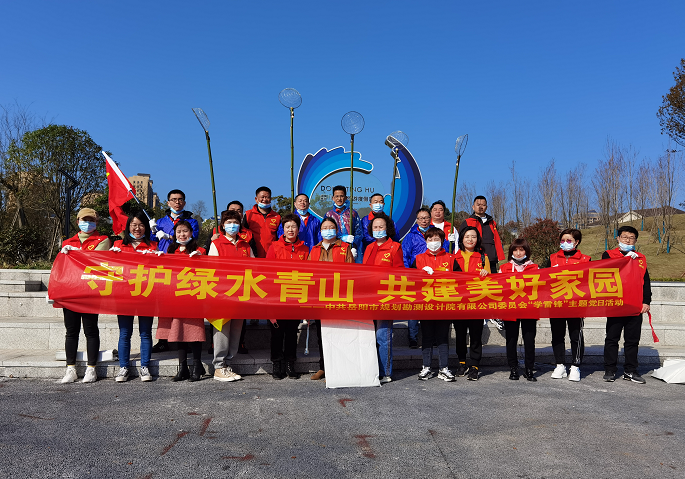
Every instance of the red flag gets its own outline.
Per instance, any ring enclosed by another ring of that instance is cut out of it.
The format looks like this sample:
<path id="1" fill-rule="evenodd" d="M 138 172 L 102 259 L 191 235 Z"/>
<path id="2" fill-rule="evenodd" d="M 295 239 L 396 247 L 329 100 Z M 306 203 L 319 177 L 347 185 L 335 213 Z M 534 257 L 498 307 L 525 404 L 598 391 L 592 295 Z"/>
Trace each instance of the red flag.
<path id="1" fill-rule="evenodd" d="M 113 222 L 113 230 L 115 234 L 120 234 L 124 229 L 128 218 L 121 208 L 122 205 L 135 196 L 136 193 L 134 188 L 112 159 L 103 151 L 102 153 L 106 160 L 107 179 L 109 190 L 109 210 L 111 218 Z"/>

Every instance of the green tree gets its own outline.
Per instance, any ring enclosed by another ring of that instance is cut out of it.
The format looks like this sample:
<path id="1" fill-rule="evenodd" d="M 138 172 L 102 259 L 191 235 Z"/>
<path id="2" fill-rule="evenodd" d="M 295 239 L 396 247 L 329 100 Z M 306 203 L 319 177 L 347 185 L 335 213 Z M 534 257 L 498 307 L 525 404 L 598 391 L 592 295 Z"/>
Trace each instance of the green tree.
<path id="1" fill-rule="evenodd" d="M 662 97 L 662 105 L 657 112 L 662 134 L 666 133 L 670 138 L 681 146 L 685 146 L 685 58 L 683 58 L 673 74 L 676 83 L 670 89 L 668 94 Z"/>
<path id="2" fill-rule="evenodd" d="M 544 267 L 549 265 L 549 256 L 559 249 L 559 236 L 560 230 L 558 222 L 550 219 L 546 219 L 536 218 L 535 223 L 525 228 L 521 233 L 520 237 L 525 238 L 528 242 L 531 248 L 531 255 L 537 263 Z"/>
<path id="3" fill-rule="evenodd" d="M 282 216 L 286 214 L 291 212 L 291 197 L 289 196 L 278 195 L 272 197 L 272 209 L 277 213 Z"/>

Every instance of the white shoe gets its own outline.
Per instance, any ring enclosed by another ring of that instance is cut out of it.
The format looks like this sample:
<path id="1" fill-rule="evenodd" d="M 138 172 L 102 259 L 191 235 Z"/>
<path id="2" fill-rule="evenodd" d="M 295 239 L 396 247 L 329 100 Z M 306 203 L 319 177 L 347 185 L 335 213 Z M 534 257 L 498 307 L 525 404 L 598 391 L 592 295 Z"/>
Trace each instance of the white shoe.
<path id="1" fill-rule="evenodd" d="M 225 366 L 222 368 L 216 369 L 214 375 L 214 379 L 220 381 L 229 382 L 236 381 L 242 379 L 242 377 L 236 373 L 232 371 L 231 367 Z"/>
<path id="2" fill-rule="evenodd" d="M 82 381 L 84 383 L 93 383 L 97 381 L 97 375 L 96 371 L 94 367 L 86 367 L 86 372 Z"/>
<path id="3" fill-rule="evenodd" d="M 431 371 L 430 367 L 423 366 L 422 370 L 421 371 L 418 376 L 419 381 L 420 380 L 426 380 L 430 379 L 433 375 Z"/>
<path id="4" fill-rule="evenodd" d="M 392 381 L 392 379 L 390 376 L 386 376 L 379 379 L 381 384 L 388 383 Z"/>
<path id="5" fill-rule="evenodd" d="M 555 369 L 554 370 L 551 375 L 551 378 L 555 379 L 559 379 L 563 378 L 567 376 L 567 372 L 565 366 L 562 364 L 557 364 Z"/>
<path id="6" fill-rule="evenodd" d="M 77 373 L 75 367 L 71 366 L 66 368 L 68 369 L 67 370 L 65 376 L 61 379 L 60 383 L 64 384 L 69 383 L 75 382 L 78 378 Z"/>
<path id="7" fill-rule="evenodd" d="M 121 367 L 115 379 L 116 382 L 125 382 L 128 380 L 129 374 L 129 369 L 125 367 Z M 94 368 L 89 368 L 92 369 Z"/>
<path id="8" fill-rule="evenodd" d="M 569 373 L 568 378 L 571 381 L 577 382 L 581 379 L 579 367 L 571 365 Z"/>
<path id="9" fill-rule="evenodd" d="M 148 368 L 149 367 L 141 367 L 139 376 L 141 381 L 146 382 L 152 381 L 152 376 Z"/>

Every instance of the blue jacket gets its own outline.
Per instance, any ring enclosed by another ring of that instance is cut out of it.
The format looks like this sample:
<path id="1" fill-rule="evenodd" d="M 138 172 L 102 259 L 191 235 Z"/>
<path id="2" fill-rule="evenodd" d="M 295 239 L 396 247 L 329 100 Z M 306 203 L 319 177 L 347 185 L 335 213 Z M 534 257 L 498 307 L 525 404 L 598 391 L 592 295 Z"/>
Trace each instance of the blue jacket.
<path id="1" fill-rule="evenodd" d="M 322 241 L 320 230 L 320 220 L 310 212 L 306 226 L 303 218 L 300 215 L 301 223 L 298 238 L 304 242 L 311 252 L 312 247 Z M 280 239 L 284 232 L 282 222 L 277 229 L 277 237 Z"/>
<path id="2" fill-rule="evenodd" d="M 336 207 L 326 213 L 325 217 L 331 217 L 335 219 L 339 227 L 338 239 L 350 234 L 350 217 L 352 217 L 355 238 L 352 247 L 356 248 L 357 254 L 356 263 L 362 263 L 363 254 L 362 249 L 362 238 L 363 236 L 361 231 L 362 227 L 357 211 L 349 209 L 348 203 L 346 203 L 342 212 L 338 213 Z"/>
<path id="3" fill-rule="evenodd" d="M 369 215 L 363 217 L 361 221 L 363 233 L 363 237 L 362 240 L 363 244 L 363 248 L 362 255 L 368 245 L 376 241 L 368 232 L 368 227 L 373 218 L 373 213 L 369 213 Z M 393 223 L 395 227 L 395 236 L 391 238 L 394 241 L 399 243 L 400 241 L 397 231 L 397 226 L 393 219 Z"/>
<path id="4" fill-rule="evenodd" d="M 163 231 L 171 236 L 173 236 L 175 222 L 170 215 L 170 210 L 167 210 L 165 216 L 157 221 L 157 229 Z M 183 211 L 179 217 L 179 218 L 187 221 L 191 224 L 193 233 L 192 234 L 193 238 L 197 239 L 199 235 L 199 226 L 197 221 L 192 218 L 192 212 L 187 211 Z M 166 239 L 159 240 L 158 250 L 166 253 L 171 241 Z M 154 241 L 158 241 L 155 234 L 151 234 L 151 239 Z"/>
<path id="5" fill-rule="evenodd" d="M 417 255 L 421 254 L 427 251 L 426 241 L 425 240 L 422 232 L 418 229 L 418 225 L 414 224 L 409 232 L 404 238 L 402 242 L 403 258 L 405 267 L 410 268 L 414 262 Z M 447 252 L 450 245 L 446 239 L 443 243 L 443 247 Z"/>

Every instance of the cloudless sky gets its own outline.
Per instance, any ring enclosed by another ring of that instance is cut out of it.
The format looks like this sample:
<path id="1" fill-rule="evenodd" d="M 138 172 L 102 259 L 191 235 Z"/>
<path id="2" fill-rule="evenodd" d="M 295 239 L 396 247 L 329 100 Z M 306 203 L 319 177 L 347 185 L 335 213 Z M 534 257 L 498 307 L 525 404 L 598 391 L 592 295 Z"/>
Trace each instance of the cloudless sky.
<path id="1" fill-rule="evenodd" d="M 0 104 L 23 103 L 39 116 L 88 131 L 94 140 L 111 153 L 126 175 L 151 173 L 155 191 L 163 198 L 172 187 L 185 190 L 189 205 L 202 198 L 211 210 L 212 198 L 205 137 L 190 108 L 202 107 L 209 117 L 219 211 L 233 198 L 252 206 L 256 186 L 269 185 L 276 194 L 290 195 L 289 111 L 278 102 L 279 90 L 296 87 L 304 101 L 295 114 L 295 170 L 307 153 L 343 145 L 349 150 L 349 138 L 340 127 L 341 116 L 352 109 L 363 113 L 367 126 L 355 139 L 355 150 L 375 165 L 374 173 L 389 185 L 393 163 L 383 139 L 394 130 L 404 130 L 423 174 L 426 201 L 451 200 L 457 135 L 469 133 L 469 142 L 460 167 L 459 184 L 474 184 L 481 193 L 489 180 L 508 181 L 511 161 L 533 178 L 554 157 L 562 174 L 584 161 L 589 177 L 609 137 L 626 146 L 632 144 L 645 157 L 656 159 L 669 144 L 661 133 L 655 111 L 674 82 L 672 73 L 685 53 L 685 1 L 468 2 L 464 1 L 262 1 L 40 2 L 0 2 L 2 58 L 0 62 Z"/>

